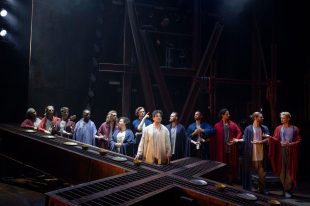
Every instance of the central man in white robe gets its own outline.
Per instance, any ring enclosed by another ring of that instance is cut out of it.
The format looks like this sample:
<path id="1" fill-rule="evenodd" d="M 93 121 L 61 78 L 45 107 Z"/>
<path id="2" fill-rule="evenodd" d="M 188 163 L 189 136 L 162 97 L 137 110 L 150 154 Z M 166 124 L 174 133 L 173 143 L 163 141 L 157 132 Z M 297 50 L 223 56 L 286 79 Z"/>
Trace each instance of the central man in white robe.
<path id="1" fill-rule="evenodd" d="M 139 145 L 137 154 L 136 159 L 142 158 L 146 162 L 150 164 L 169 164 L 170 160 L 171 152 L 171 144 L 169 136 L 169 131 L 165 126 L 161 124 L 162 116 L 163 114 L 161 110 L 155 110 L 152 114 L 153 124 L 146 127 L 143 131 L 142 137 Z"/>

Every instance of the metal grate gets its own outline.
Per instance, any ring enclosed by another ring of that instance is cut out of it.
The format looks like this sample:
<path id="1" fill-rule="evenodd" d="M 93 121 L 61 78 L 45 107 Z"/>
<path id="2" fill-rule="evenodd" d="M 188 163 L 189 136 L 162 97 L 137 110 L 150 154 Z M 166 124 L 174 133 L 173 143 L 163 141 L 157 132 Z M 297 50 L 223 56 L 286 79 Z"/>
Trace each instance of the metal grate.
<path id="1" fill-rule="evenodd" d="M 201 159 L 195 158 L 187 158 L 189 159 L 185 159 L 181 161 L 178 161 L 168 165 L 146 165 L 149 167 L 157 170 L 160 171 L 166 172 L 171 170 L 183 167 L 187 165 L 192 164 L 196 162 L 201 161 Z"/>
<path id="2" fill-rule="evenodd" d="M 194 191 L 200 192 L 207 195 L 212 196 L 217 198 L 228 202 L 232 202 L 239 205 L 266 205 L 268 202 L 268 197 L 262 195 L 256 194 L 255 195 L 258 199 L 254 202 L 245 200 L 235 195 L 241 192 L 243 191 L 241 191 L 232 187 L 228 187 L 223 191 L 217 191 L 215 185 L 217 184 L 214 182 L 208 181 L 208 184 L 204 186 L 195 185 L 189 182 L 190 181 L 186 181 L 179 179 L 175 179 L 175 183 L 182 186 L 190 189 Z M 294 205 L 292 204 L 281 202 L 281 205 L 290 206 Z"/>
<path id="3" fill-rule="evenodd" d="M 170 185 L 173 184 L 174 179 L 171 177 L 165 176 L 139 185 L 107 195 L 103 197 L 92 200 L 81 204 L 81 206 L 95 206 L 99 205 L 106 206 L 120 205 L 131 200 L 133 200 L 137 198 L 152 192 Z"/>
<path id="4" fill-rule="evenodd" d="M 199 174 L 205 172 L 206 172 L 211 169 L 220 164 L 220 163 L 212 161 L 205 161 L 205 162 L 196 166 L 192 167 L 179 171 L 173 174 L 180 176 L 184 178 L 190 179 L 197 174 Z"/>
<path id="5" fill-rule="evenodd" d="M 80 187 L 76 187 L 76 188 L 61 192 L 57 193 L 56 194 L 68 200 L 72 200 L 81 198 L 82 197 L 90 195 L 109 189 L 122 185 L 124 185 L 135 181 L 140 180 L 153 175 L 157 174 L 157 173 L 143 169 L 141 169 L 139 173 L 134 173 L 123 176 L 118 177 L 103 181 L 98 182 L 84 186 Z"/>

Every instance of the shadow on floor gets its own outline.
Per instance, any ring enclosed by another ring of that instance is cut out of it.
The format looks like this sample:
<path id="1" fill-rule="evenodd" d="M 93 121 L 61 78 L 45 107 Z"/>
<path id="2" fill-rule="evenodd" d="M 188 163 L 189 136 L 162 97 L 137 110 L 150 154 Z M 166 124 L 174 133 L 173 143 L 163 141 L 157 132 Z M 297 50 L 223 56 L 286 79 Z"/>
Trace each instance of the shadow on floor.
<path id="1" fill-rule="evenodd" d="M 15 186 L 0 183 L 0 206 L 44 206 L 45 204 L 45 195 L 37 192 L 32 191 Z"/>

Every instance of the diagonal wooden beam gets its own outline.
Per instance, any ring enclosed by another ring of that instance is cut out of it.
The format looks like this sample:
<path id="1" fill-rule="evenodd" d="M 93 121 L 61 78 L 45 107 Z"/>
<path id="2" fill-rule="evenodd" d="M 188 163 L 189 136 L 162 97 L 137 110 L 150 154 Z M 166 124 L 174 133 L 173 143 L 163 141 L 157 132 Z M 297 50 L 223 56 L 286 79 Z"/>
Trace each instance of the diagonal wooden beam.
<path id="1" fill-rule="evenodd" d="M 139 33 L 139 31 L 135 14 L 135 11 L 134 0 L 126 0 L 126 5 L 128 13 L 129 22 L 135 47 L 138 63 L 139 72 L 141 80 L 143 92 L 147 110 L 151 111 L 155 109 L 155 104 L 154 97 L 151 85 L 151 80 L 147 66 L 147 64 L 144 53 L 143 52 L 143 46 L 140 40 L 141 39 Z"/>
<path id="2" fill-rule="evenodd" d="M 153 76 L 158 86 L 159 91 L 162 101 L 164 109 L 167 114 L 171 113 L 174 109 L 172 100 L 170 96 L 168 88 L 164 78 L 164 76 L 160 67 L 156 53 L 153 46 L 150 44 L 150 40 L 148 38 L 146 31 L 142 30 L 141 33 L 142 39 L 146 50 L 146 54 L 147 54 L 151 69 L 152 69 Z"/>
<path id="3" fill-rule="evenodd" d="M 200 90 L 198 82 L 198 79 L 202 76 L 206 76 L 210 64 L 214 53 L 216 49 L 219 39 L 223 30 L 223 26 L 221 23 L 217 22 L 215 25 L 211 35 L 207 46 L 204 52 L 203 56 L 197 69 L 196 74 L 193 79 L 193 81 L 187 97 L 180 115 L 182 123 L 184 124 L 188 124 L 193 114 L 196 103 Z"/>

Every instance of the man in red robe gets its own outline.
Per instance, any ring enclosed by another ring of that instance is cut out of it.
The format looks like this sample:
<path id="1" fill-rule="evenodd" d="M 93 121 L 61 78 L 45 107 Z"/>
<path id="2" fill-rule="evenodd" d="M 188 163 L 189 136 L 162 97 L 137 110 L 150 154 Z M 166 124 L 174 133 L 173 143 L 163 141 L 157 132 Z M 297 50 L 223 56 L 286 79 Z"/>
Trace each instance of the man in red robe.
<path id="1" fill-rule="evenodd" d="M 269 145 L 269 157 L 271 161 L 272 168 L 275 175 L 280 177 L 283 188 L 284 194 L 286 198 L 290 198 L 292 194 L 294 185 L 296 185 L 296 177 L 298 162 L 298 155 L 299 149 L 301 142 L 301 138 L 299 135 L 299 128 L 295 126 L 290 124 L 291 116 L 289 112 L 281 112 L 280 115 L 282 125 L 277 126 L 275 130 L 274 134 L 272 138 L 270 138 Z"/>
<path id="2" fill-rule="evenodd" d="M 211 138 L 210 145 L 211 154 L 211 159 L 217 161 L 222 162 L 227 164 L 229 169 L 229 183 L 231 184 L 233 180 L 237 178 L 238 174 L 238 162 L 237 145 L 234 143 L 241 139 L 242 133 L 240 129 L 235 122 L 230 120 L 230 115 L 228 109 L 225 108 L 220 110 L 219 115 L 220 121 L 214 125 L 216 131 L 215 138 Z"/>
<path id="3" fill-rule="evenodd" d="M 26 119 L 21 123 L 20 127 L 24 128 L 33 129 L 37 129 L 37 128 L 40 123 L 41 119 L 37 117 L 37 113 L 35 109 L 33 108 L 29 108 L 26 113 Z"/>
<path id="4" fill-rule="evenodd" d="M 45 117 L 43 118 L 42 119 L 37 129 L 42 132 L 49 134 L 53 134 L 56 133 L 56 123 L 61 119 L 55 116 L 54 115 L 54 107 L 50 105 L 45 108 Z"/>

